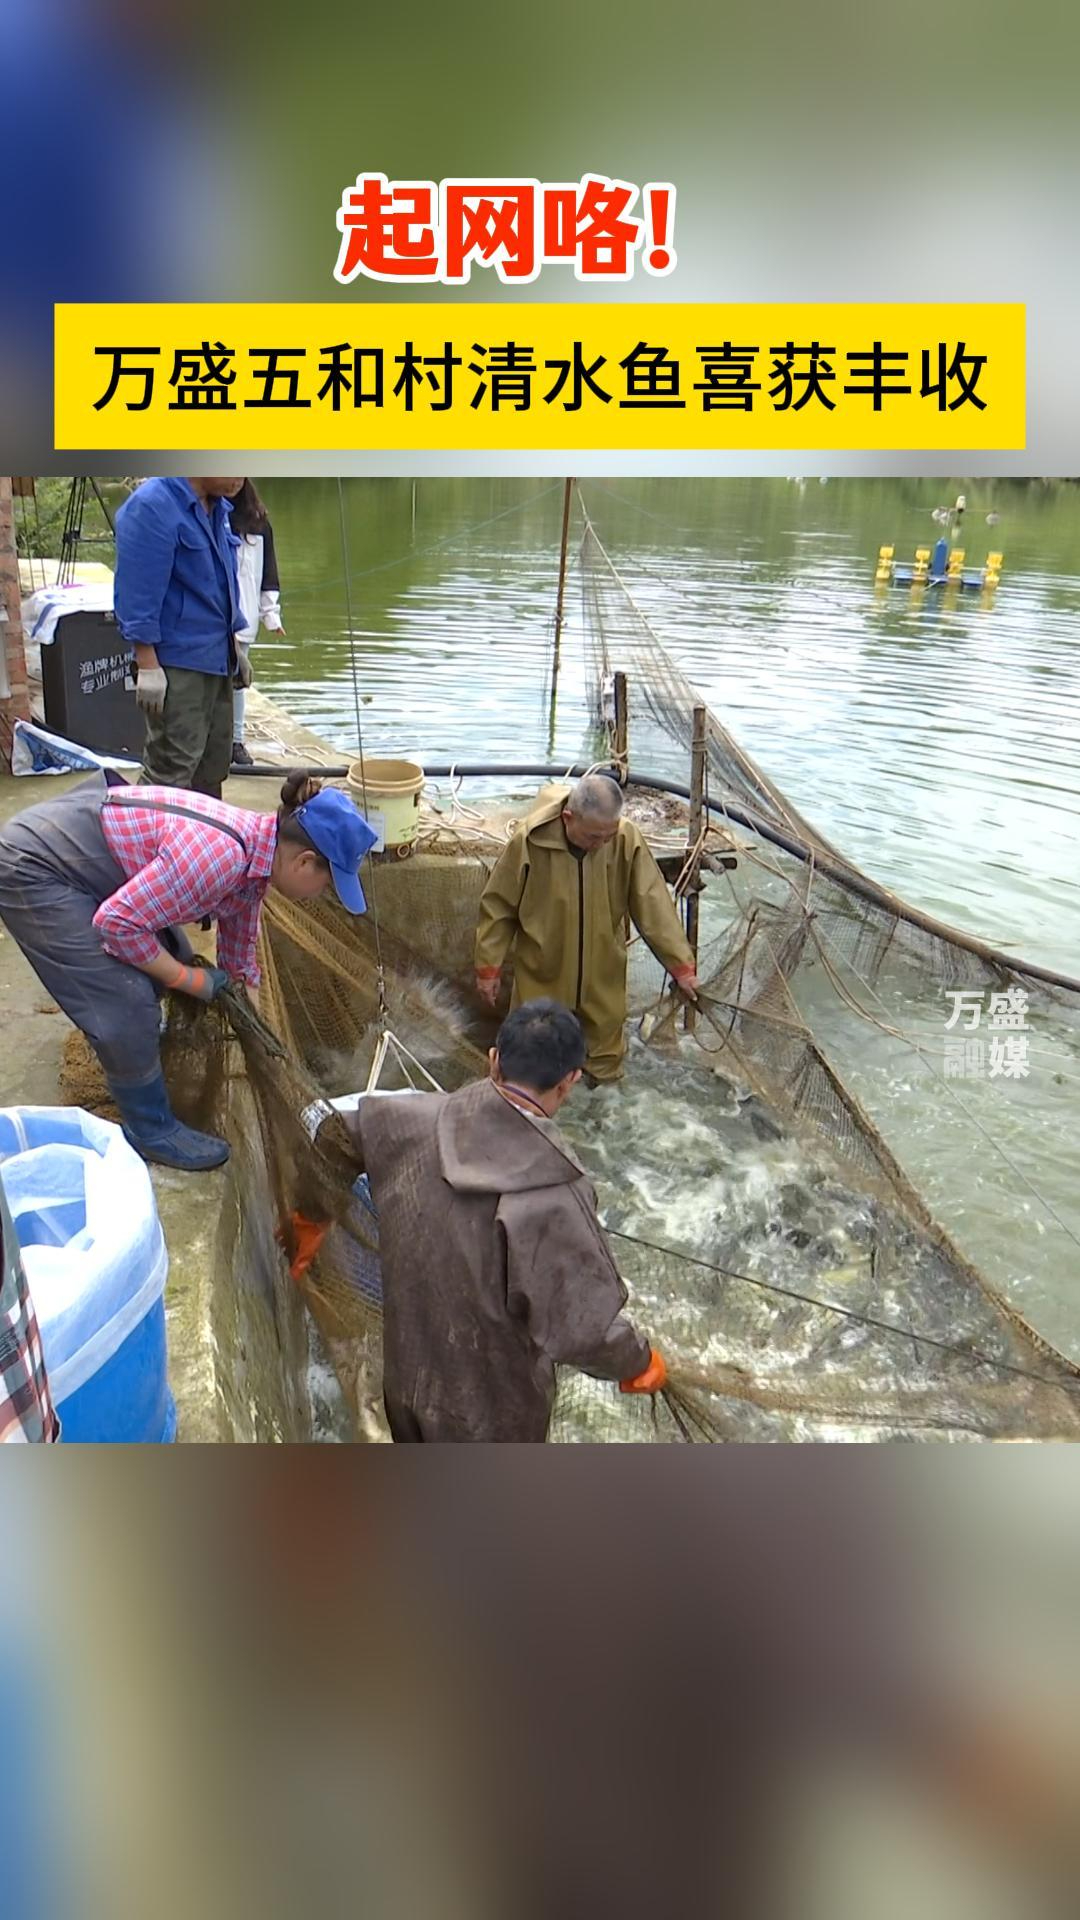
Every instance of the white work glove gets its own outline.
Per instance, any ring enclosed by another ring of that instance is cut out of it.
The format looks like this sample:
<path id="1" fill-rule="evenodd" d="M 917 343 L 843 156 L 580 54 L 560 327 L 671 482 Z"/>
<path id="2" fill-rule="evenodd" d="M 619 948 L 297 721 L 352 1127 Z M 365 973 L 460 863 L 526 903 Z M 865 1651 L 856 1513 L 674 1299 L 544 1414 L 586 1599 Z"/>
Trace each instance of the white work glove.
<path id="1" fill-rule="evenodd" d="M 236 652 L 236 666 L 234 676 L 234 684 L 241 689 L 248 689 L 252 684 L 253 676 L 249 653 L 246 648 L 237 645 Z"/>
<path id="2" fill-rule="evenodd" d="M 281 619 L 279 590 L 268 589 L 263 591 L 260 597 L 259 617 L 265 630 L 269 633 L 285 633 Z"/>
<path id="3" fill-rule="evenodd" d="M 319 1098 L 302 1109 L 300 1116 L 301 1122 L 310 1139 L 314 1142 L 321 1127 L 325 1121 L 332 1117 L 334 1109 L 327 1100 Z"/>
<path id="4" fill-rule="evenodd" d="M 310 1138 L 314 1141 L 322 1124 L 336 1113 L 342 1114 L 357 1111 L 361 1102 L 367 1096 L 363 1093 L 355 1092 L 329 1100 L 320 1097 L 303 1109 L 300 1116 L 302 1123 Z"/>
<path id="5" fill-rule="evenodd" d="M 153 667 L 141 667 L 137 669 L 136 684 L 136 698 L 138 707 L 144 712 L 159 713 L 164 709 L 168 688 L 167 674 L 159 664 Z"/>

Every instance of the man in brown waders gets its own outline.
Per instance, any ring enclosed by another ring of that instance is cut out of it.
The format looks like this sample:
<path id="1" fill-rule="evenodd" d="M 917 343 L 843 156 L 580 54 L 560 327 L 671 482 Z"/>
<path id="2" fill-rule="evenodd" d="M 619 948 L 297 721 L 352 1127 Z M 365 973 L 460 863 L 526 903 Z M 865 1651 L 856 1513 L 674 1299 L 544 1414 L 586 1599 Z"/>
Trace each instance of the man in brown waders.
<path id="1" fill-rule="evenodd" d="M 575 1009 L 588 1043 L 587 1074 L 591 1083 L 616 1080 L 622 1072 L 627 1006 L 627 947 L 631 922 L 654 954 L 685 992 L 697 992 L 694 957 L 658 866 L 638 827 L 623 817 L 622 791 L 611 777 L 593 773 L 578 780 L 567 797 L 547 801 L 524 819 L 494 868 L 481 899 L 475 954 L 477 990 L 490 1007 L 497 1003 L 502 966 L 513 949 L 513 1006 L 547 995 Z"/>
<path id="2" fill-rule="evenodd" d="M 664 1361 L 624 1315 L 627 1294 L 599 1223 L 592 1187 L 552 1121 L 581 1076 L 586 1047 L 580 1023 L 566 1008 L 544 999 L 515 1010 L 503 1024 L 491 1057 L 491 1077 L 453 1093 L 368 1097 L 346 1119 L 378 1213 L 384 1311 L 384 1400 L 395 1441 L 544 1441 L 555 1398 L 557 1364 L 567 1364 L 636 1393 L 657 1393 L 667 1381 Z M 293 1236 L 305 1265 L 316 1249 L 321 1230 L 296 1215 Z M 330 1112 L 317 1107 L 308 1118 L 313 1126 Z"/>

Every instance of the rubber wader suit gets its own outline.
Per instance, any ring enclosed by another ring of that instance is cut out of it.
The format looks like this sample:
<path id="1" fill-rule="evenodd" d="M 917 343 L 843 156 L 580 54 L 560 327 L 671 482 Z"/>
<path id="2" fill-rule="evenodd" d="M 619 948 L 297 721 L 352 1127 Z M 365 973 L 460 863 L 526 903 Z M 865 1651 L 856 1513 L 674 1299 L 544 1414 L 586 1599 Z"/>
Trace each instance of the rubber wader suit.
<path id="1" fill-rule="evenodd" d="M 513 1006 L 544 996 L 560 1001 L 576 1012 L 585 1030 L 588 1047 L 587 1071 L 599 1082 L 619 1078 L 625 1047 L 627 947 L 631 922 L 668 972 L 694 968 L 693 955 L 661 873 L 637 826 L 623 817 L 613 840 L 578 859 L 569 847 L 562 818 L 563 797 L 545 803 L 526 817 L 496 864 L 481 900 L 475 956 L 477 974 L 490 977 L 499 970 L 513 947 Z"/>
<path id="2" fill-rule="evenodd" d="M 345 1117 L 378 1210 L 384 1309 L 384 1398 L 395 1441 L 544 1441 L 555 1397 L 557 1362 L 612 1381 L 633 1378 L 649 1364 L 650 1346 L 624 1315 L 627 1294 L 598 1221 L 592 1186 L 551 1121 L 523 1115 L 486 1080 L 454 1093 L 370 1098 Z"/>

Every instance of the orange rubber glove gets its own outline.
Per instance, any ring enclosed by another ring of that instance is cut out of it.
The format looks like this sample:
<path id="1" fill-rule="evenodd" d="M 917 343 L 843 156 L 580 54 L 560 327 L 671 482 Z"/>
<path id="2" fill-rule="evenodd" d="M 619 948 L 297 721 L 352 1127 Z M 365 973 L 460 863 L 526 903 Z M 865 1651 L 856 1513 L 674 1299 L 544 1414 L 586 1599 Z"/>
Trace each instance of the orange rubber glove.
<path id="1" fill-rule="evenodd" d="M 293 1250 L 289 1271 L 292 1278 L 296 1281 L 300 1280 L 310 1267 L 317 1255 L 329 1229 L 329 1222 L 317 1223 L 294 1211 L 288 1220 Z M 280 1227 L 275 1233 L 275 1238 L 281 1246 L 286 1244 L 286 1235 Z"/>
<path id="2" fill-rule="evenodd" d="M 493 1010 L 498 999 L 501 982 L 501 968 L 477 968 L 475 972 L 476 988 L 479 997 Z"/>
<path id="3" fill-rule="evenodd" d="M 184 964 L 178 961 L 174 963 L 175 970 L 164 982 L 170 991 L 181 992 L 207 1003 L 212 1002 L 229 984 L 229 977 L 225 970 L 196 961 L 192 964 Z"/>
<path id="4" fill-rule="evenodd" d="M 695 999 L 699 991 L 699 982 L 695 968 L 691 965 L 685 965 L 673 970 L 672 977 L 680 991 Z"/>
<path id="5" fill-rule="evenodd" d="M 667 1368 L 663 1357 L 657 1349 L 653 1348 L 650 1353 L 650 1361 L 645 1370 L 637 1376 L 619 1383 L 620 1391 L 624 1393 L 643 1393 L 654 1394 L 663 1390 L 667 1382 Z"/>

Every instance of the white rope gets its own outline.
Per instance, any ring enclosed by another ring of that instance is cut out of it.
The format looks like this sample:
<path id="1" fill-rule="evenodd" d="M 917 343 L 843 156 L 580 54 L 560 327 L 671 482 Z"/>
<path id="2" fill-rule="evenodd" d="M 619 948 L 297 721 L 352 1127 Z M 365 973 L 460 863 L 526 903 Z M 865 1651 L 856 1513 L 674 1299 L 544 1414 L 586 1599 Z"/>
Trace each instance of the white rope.
<path id="1" fill-rule="evenodd" d="M 410 1067 L 415 1068 L 436 1093 L 445 1091 L 440 1084 L 423 1064 L 388 1027 L 384 1026 L 378 1041 L 365 1088 L 365 1094 L 370 1094 L 377 1089 L 389 1054 L 392 1050 L 405 1073 L 406 1079 L 413 1085 Z"/>
<path id="2" fill-rule="evenodd" d="M 341 549 L 354 702 L 364 815 L 369 813 L 366 782 L 366 769 L 359 685 L 359 670 L 356 651 L 350 584 L 348 538 L 343 486 L 340 475 L 337 479 Z M 385 971 L 381 945 L 374 860 L 370 848 L 365 858 L 370 879 L 372 916 L 375 939 L 380 1024 L 385 1031 L 387 1012 Z"/>

